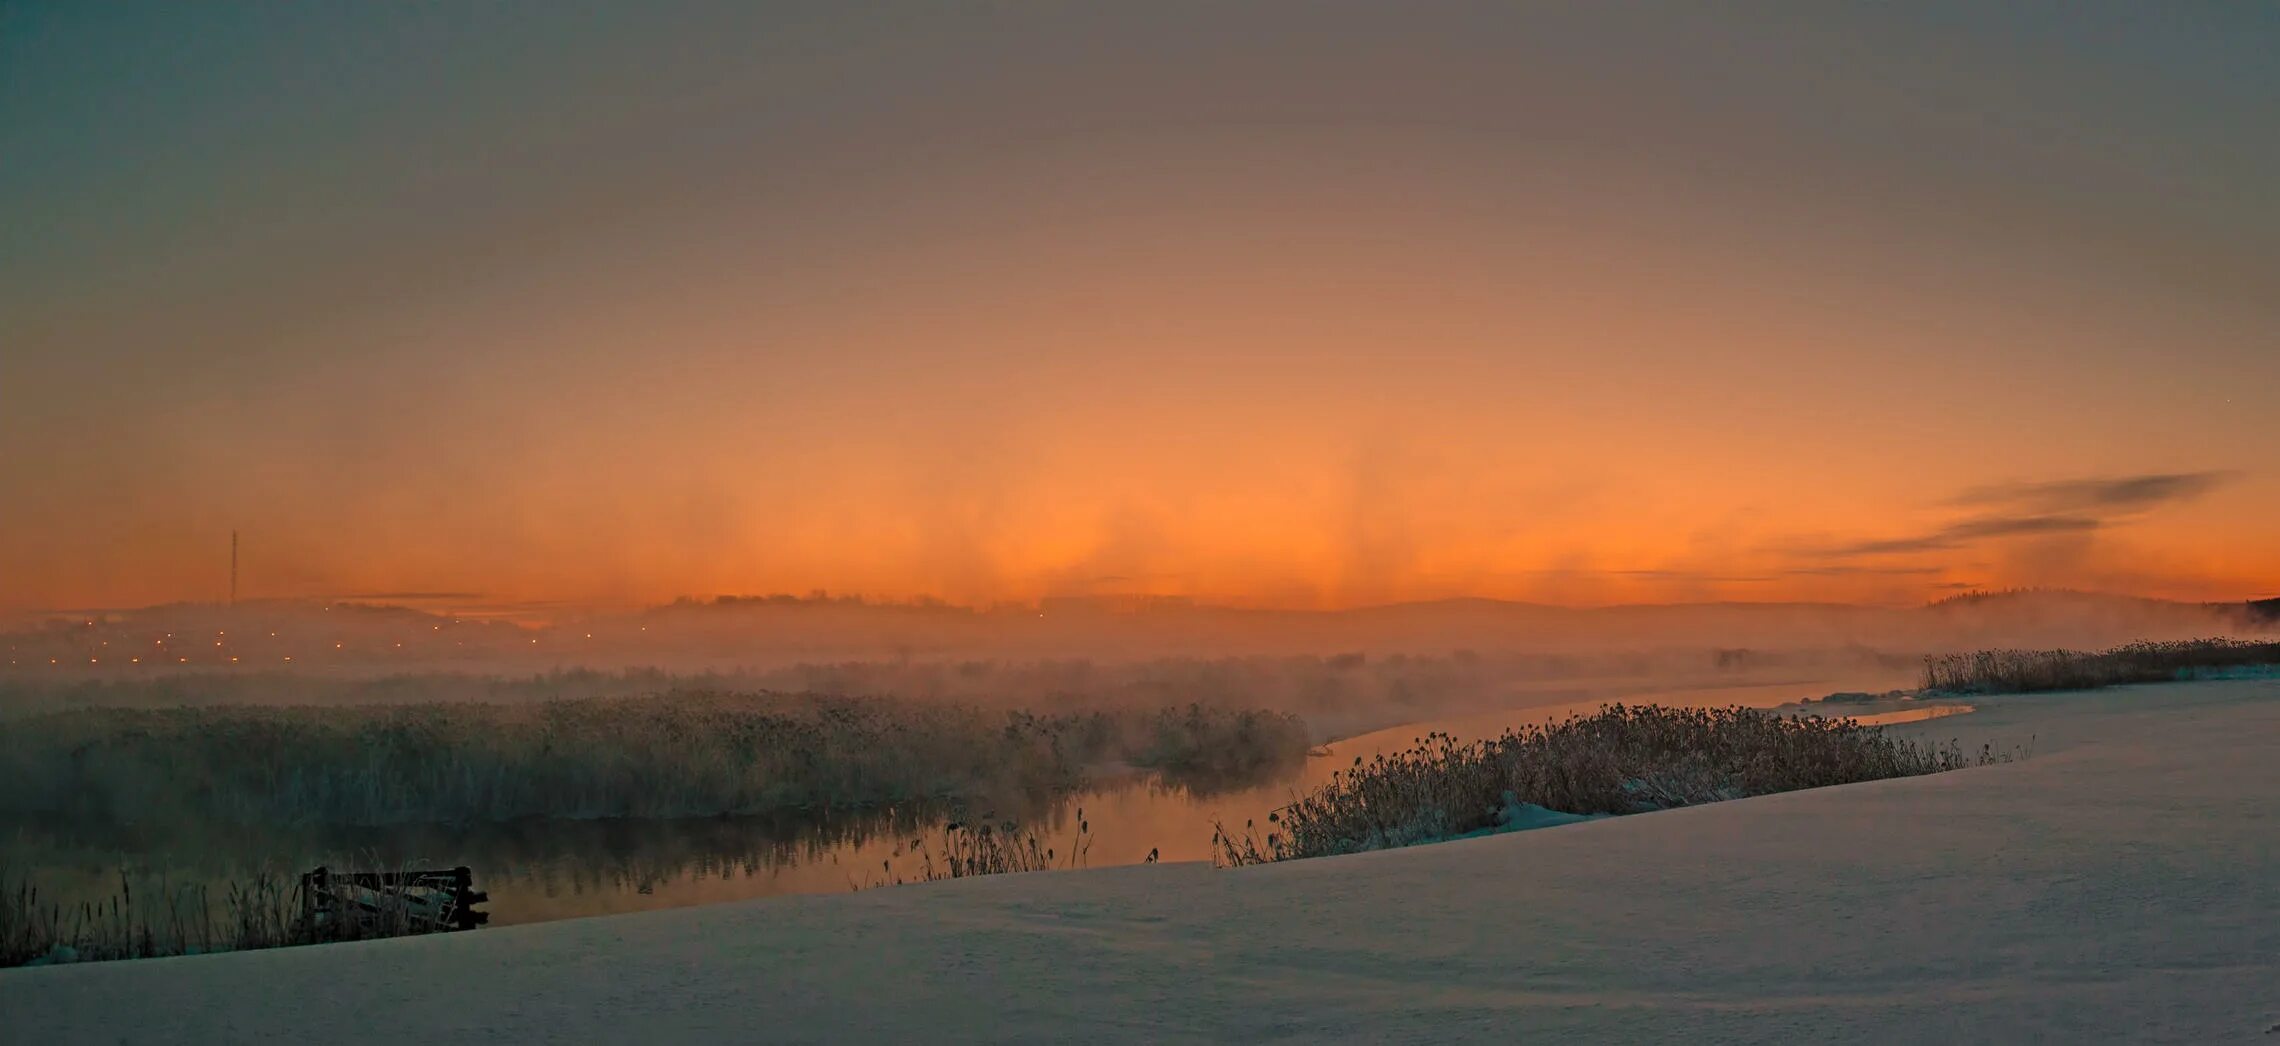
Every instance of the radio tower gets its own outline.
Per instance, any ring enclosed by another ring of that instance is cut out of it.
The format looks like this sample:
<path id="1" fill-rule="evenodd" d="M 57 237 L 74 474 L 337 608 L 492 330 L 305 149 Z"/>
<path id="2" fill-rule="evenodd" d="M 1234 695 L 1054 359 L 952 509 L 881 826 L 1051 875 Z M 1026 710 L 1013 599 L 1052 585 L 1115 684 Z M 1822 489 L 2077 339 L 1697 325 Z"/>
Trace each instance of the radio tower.
<path id="1" fill-rule="evenodd" d="M 233 529 L 231 537 L 231 548 L 230 571 L 228 605 L 234 608 L 237 597 L 238 581 L 238 549 L 239 543 L 238 532 Z"/>

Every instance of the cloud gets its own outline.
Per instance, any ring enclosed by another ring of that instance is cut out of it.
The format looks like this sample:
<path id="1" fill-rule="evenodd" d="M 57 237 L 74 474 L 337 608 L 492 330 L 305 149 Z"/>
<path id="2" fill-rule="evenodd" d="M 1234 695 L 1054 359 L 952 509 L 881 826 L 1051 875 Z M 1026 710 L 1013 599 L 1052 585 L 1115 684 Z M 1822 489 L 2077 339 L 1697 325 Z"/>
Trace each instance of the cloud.
<path id="1" fill-rule="evenodd" d="M 2008 507 L 2037 514 L 2097 514 L 2142 511 L 2164 504 L 2194 499 L 2237 478 L 2237 473 L 2217 471 L 2185 473 L 2150 474 L 2110 478 L 2002 484 L 1970 488 L 1947 504 L 1971 507 Z"/>
<path id="2" fill-rule="evenodd" d="M 2081 516 L 2042 516 L 2008 517 L 1995 516 L 1964 520 L 1925 534 L 1910 537 L 1862 542 L 1827 550 L 1828 554 L 1839 556 L 1883 555 L 1951 549 L 1983 539 L 2093 531 L 2105 525 L 2103 520 Z"/>
<path id="3" fill-rule="evenodd" d="M 1815 550 L 1811 554 L 1836 558 L 1906 554 L 1950 550 L 1983 541 L 2007 538 L 2092 533 L 2134 515 L 2162 506 L 2194 499 L 2237 478 L 2237 472 L 2203 471 L 1991 485 L 1971 488 L 1943 503 L 1950 507 L 1978 509 L 1982 514 L 1956 520 L 1916 535 L 1856 542 Z"/>

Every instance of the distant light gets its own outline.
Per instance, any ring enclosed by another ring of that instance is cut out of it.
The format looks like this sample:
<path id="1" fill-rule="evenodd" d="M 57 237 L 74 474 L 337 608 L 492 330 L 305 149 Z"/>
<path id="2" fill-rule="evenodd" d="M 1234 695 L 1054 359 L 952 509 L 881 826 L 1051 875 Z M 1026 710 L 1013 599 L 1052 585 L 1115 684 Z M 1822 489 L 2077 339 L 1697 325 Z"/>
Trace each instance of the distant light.
<path id="1" fill-rule="evenodd" d="M 232 656 L 229 660 L 233 663 L 239 662 L 239 658 L 236 656 Z"/>
<path id="2" fill-rule="evenodd" d="M 90 664 L 94 664 L 99 663 L 96 658 L 90 658 Z"/>
<path id="3" fill-rule="evenodd" d="M 284 661 L 289 662 L 294 659 L 288 655 L 283 658 Z"/>
<path id="4" fill-rule="evenodd" d="M 178 662 L 182 662 L 186 663 L 188 659 L 185 657 L 178 657 Z"/>
<path id="5" fill-rule="evenodd" d="M 338 649 L 342 649 L 343 645 L 342 643 L 336 642 L 335 646 L 337 650 Z"/>
<path id="6" fill-rule="evenodd" d="M 130 657 L 130 663 L 139 663 L 139 657 Z"/>

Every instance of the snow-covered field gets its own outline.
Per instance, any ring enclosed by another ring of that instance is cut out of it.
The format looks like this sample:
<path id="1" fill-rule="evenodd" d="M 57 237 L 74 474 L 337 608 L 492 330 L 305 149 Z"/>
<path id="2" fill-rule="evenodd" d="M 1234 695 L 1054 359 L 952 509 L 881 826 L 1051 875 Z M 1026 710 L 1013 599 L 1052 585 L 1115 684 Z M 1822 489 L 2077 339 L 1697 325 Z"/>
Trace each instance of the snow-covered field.
<path id="1" fill-rule="evenodd" d="M 1978 712 L 1895 727 L 1894 731 L 2034 747 L 2024 762 L 1367 854 L 1226 871 L 1185 864 L 1001 877 L 837 895 L 798 897 L 322 948 L 0 971 L 0 1039 L 13 1042 L 892 1041 L 1306 1041 L 2279 1042 L 2280 1008 L 2280 680 L 2236 680 L 1975 700 Z"/>

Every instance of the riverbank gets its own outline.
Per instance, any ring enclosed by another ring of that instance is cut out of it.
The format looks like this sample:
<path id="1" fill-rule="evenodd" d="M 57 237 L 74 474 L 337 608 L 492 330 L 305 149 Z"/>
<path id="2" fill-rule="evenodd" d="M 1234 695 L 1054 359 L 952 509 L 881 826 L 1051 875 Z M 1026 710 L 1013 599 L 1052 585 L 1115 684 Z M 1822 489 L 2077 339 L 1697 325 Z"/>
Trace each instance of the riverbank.
<path id="1" fill-rule="evenodd" d="M 25 1042 L 115 1041 L 155 1035 L 182 1041 L 494 1041 L 1089 1039 L 1131 1041 L 1334 1038 L 1504 1041 L 1527 1033 L 1562 1040 L 2004 1040 L 2255 1041 L 2280 1019 L 2280 895 L 2271 886 L 2280 830 L 2268 807 L 2280 788 L 2280 681 L 2241 680 L 1976 699 L 1976 713 L 1893 728 L 1928 738 L 2034 746 L 2032 759 L 1942 774 L 1799 792 L 1442 844 L 1230 870 L 1187 864 L 988 878 L 833 896 L 798 897 L 323 948 L 0 971 L 0 1010 Z"/>
<path id="2" fill-rule="evenodd" d="M 51 817 L 16 820 L 0 836 L 0 880 L 27 880 L 69 920 L 83 903 L 102 910 L 131 892 L 138 911 L 157 917 L 156 942 L 162 952 L 176 930 L 176 911 L 226 916 L 218 902 L 250 879 L 316 867 L 471 867 L 489 894 L 490 926 L 728 902 L 787 893 L 832 893 L 921 875 L 913 840 L 940 842 L 948 822 L 1013 820 L 1063 853 L 1077 848 L 1080 823 L 1094 826 L 1083 847 L 1087 867 L 1213 859 L 1214 826 L 1262 823 L 1294 797 L 1323 787 L 1353 761 L 1403 751 L 1428 731 L 1490 739 L 1513 727 L 1595 712 L 1601 701 L 1554 688 L 1513 692 L 1514 707 L 1387 728 L 1328 744 L 1298 765 L 1266 765 L 1252 782 L 1088 766 L 1083 790 L 1070 793 L 999 790 L 982 802 L 910 804 L 883 810 L 836 808 L 775 817 L 533 819 L 369 828 L 349 826 L 219 826 L 191 819 L 146 817 L 129 826 L 101 819 Z M 1706 687 L 1658 692 L 1607 683 L 1620 700 L 1680 707 L 1773 706 L 1828 689 L 1823 682 Z M 10 914 L 0 896 L 0 938 Z M 0 940 L 0 967 L 11 949 Z"/>

